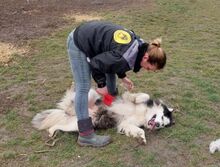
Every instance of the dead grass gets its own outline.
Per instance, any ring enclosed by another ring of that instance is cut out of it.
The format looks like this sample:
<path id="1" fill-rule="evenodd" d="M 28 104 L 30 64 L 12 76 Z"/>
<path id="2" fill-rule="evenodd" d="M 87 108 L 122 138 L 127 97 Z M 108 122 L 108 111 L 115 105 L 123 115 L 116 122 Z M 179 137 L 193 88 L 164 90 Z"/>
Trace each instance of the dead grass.
<path id="1" fill-rule="evenodd" d="M 72 21 L 79 22 L 87 21 L 96 20 L 100 20 L 103 18 L 99 16 L 94 14 L 91 15 L 87 14 L 83 14 L 77 13 L 79 14 L 73 13 L 69 13 L 71 14 L 66 14 L 64 15 L 64 19 L 68 21 L 68 22 Z"/>
<path id="2" fill-rule="evenodd" d="M 9 64 L 12 60 L 14 54 L 17 54 L 22 55 L 26 53 L 27 53 L 28 49 L 23 47 L 24 48 L 19 48 L 13 45 L 14 44 L 0 42 L 0 64 L 3 64 L 4 66 L 8 66 L 8 62 Z"/>
<path id="3" fill-rule="evenodd" d="M 13 61 L 13 55 L 23 55 L 28 52 L 29 49 L 26 47 L 18 47 L 10 43 L 6 43 L 0 42 L 0 65 L 6 66 L 10 65 L 8 64 Z M 89 14 L 72 13 L 68 14 L 64 14 L 63 19 L 67 21 L 68 22 L 75 22 L 79 23 L 85 21 L 97 20 L 101 20 L 102 18 L 102 17 L 95 14 Z"/>

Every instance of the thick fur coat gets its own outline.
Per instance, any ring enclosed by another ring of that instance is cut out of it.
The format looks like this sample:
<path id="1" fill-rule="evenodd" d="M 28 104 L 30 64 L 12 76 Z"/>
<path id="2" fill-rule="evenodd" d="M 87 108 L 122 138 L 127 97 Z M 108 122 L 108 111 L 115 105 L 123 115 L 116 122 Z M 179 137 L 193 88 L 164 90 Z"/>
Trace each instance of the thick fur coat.
<path id="1" fill-rule="evenodd" d="M 118 132 L 126 135 L 141 139 L 142 143 L 146 143 L 145 133 L 144 129 L 139 127 L 143 127 L 147 129 L 159 129 L 173 124 L 172 113 L 173 109 L 169 108 L 159 100 L 152 100 L 148 94 L 142 93 L 132 93 L 126 92 L 119 97 L 113 102 L 111 106 L 106 106 L 102 103 L 101 98 L 93 88 L 89 92 L 89 114 L 92 119 L 93 124 L 95 128 L 107 128 L 116 127 Z M 54 135 L 55 131 L 60 130 L 69 132 L 72 131 L 78 131 L 77 119 L 74 107 L 74 103 L 75 93 L 73 87 L 66 91 L 66 93 L 58 104 L 56 109 L 50 109 L 43 111 L 39 113 L 33 118 L 32 122 L 33 126 L 39 130 L 43 130 L 44 129 L 48 130 L 50 138 Z"/>

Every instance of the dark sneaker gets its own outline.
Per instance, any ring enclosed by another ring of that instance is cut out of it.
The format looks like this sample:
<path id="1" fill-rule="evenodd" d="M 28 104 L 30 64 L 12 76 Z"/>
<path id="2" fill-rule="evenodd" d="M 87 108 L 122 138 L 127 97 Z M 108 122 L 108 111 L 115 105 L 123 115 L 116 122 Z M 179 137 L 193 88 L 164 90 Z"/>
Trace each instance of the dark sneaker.
<path id="1" fill-rule="evenodd" d="M 87 136 L 79 136 L 77 142 L 80 146 L 87 146 L 98 147 L 102 147 L 110 143 L 111 141 L 111 140 L 110 136 L 103 136 L 97 135 L 94 133 L 91 134 Z"/>

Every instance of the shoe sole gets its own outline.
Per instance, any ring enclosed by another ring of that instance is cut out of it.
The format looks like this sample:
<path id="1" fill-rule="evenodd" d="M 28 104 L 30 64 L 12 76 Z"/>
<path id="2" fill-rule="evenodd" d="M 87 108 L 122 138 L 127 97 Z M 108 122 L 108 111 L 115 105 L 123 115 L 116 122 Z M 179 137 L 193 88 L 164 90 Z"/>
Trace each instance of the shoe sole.
<path id="1" fill-rule="evenodd" d="M 103 147 L 111 143 L 112 141 L 113 140 L 109 140 L 109 141 L 101 145 L 96 145 L 88 143 L 83 143 L 79 141 L 77 141 L 77 144 L 82 147 Z"/>

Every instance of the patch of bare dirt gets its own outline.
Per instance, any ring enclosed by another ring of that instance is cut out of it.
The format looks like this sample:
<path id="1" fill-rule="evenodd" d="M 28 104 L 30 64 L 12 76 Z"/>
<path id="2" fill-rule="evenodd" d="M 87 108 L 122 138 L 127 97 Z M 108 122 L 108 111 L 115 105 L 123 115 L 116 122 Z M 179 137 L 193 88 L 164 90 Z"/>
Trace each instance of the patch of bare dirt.
<path id="1" fill-rule="evenodd" d="M 151 0 L 128 0 L 124 1 L 120 0 L 113 0 L 109 1 L 103 0 L 96 0 L 92 1 L 88 0 L 64 0 L 66 1 L 58 0 L 1 0 L 0 5 L 0 63 L 6 65 L 11 61 L 11 56 L 15 50 L 17 54 L 24 54 L 28 52 L 23 46 L 25 45 L 28 40 L 37 38 L 45 36 L 66 25 L 72 22 L 79 22 L 85 20 L 100 19 L 100 16 L 94 16 L 94 14 L 103 11 L 115 11 L 132 8 L 135 9 L 142 8 L 146 5 L 146 9 L 149 8 Z M 25 52 L 20 53 L 20 50 L 25 50 Z"/>
<path id="2" fill-rule="evenodd" d="M 14 109 L 15 108 L 19 109 L 20 111 L 27 112 L 27 103 L 24 99 L 24 97 L 22 97 L 22 92 L 23 94 L 26 93 L 28 90 L 24 87 L 26 87 L 26 85 L 20 86 L 22 85 L 14 85 L 14 86 L 7 90 L 4 90 L 0 92 L 0 98 L 1 102 L 0 109 L 0 114 L 5 114 L 9 111 Z"/>
<path id="3" fill-rule="evenodd" d="M 64 0 L 66 1 L 58 0 L 0 0 L 0 25 L 1 27 L 0 32 L 0 36 L 1 42 L 8 42 L 17 44 L 21 44 L 27 40 L 35 38 L 46 35 L 50 33 L 60 27 L 65 25 L 69 22 L 64 19 L 63 15 L 70 13 L 79 13 L 83 15 L 89 14 L 93 12 L 106 11 L 110 10 L 117 11 L 123 9 L 134 7 L 138 7 L 149 6 L 151 0 L 128 0 L 124 1 L 120 0 L 113 0 L 109 1 L 103 0 L 96 0 L 92 1 L 88 0 Z"/>

